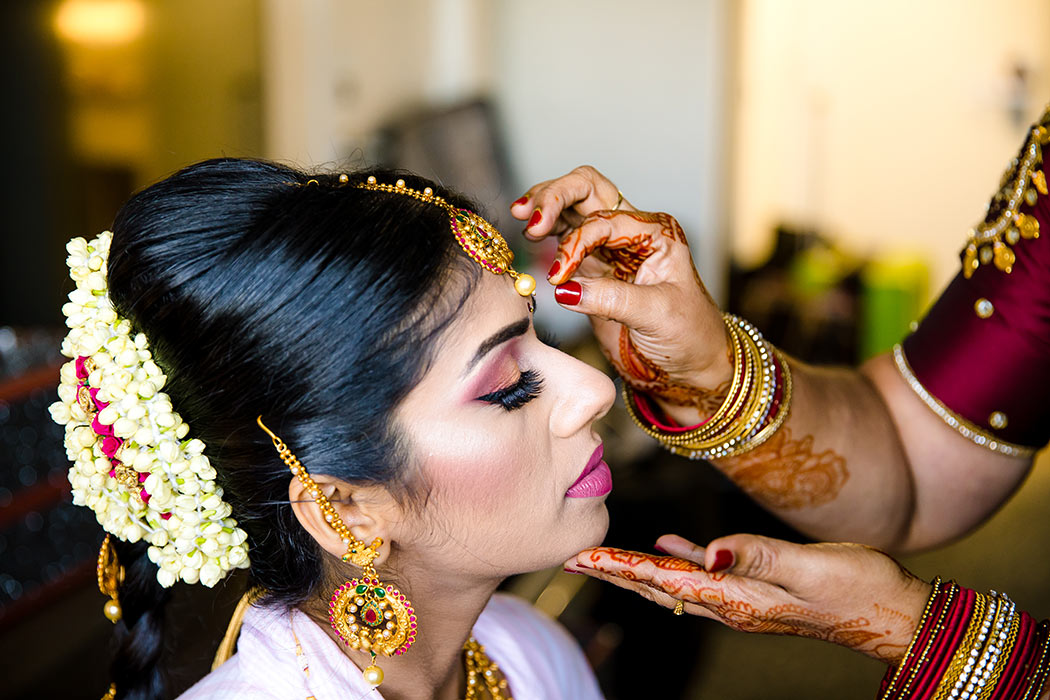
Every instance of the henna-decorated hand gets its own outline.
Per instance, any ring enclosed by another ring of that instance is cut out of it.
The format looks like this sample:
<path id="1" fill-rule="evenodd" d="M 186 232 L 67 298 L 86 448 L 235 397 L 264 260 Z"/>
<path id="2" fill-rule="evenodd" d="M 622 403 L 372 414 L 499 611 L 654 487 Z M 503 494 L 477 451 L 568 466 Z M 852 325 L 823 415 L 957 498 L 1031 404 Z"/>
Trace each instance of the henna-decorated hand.
<path id="1" fill-rule="evenodd" d="M 717 620 L 738 631 L 806 637 L 833 642 L 895 665 L 900 661 L 916 629 L 931 588 L 885 554 L 858 544 L 820 544 L 800 545 L 753 535 L 734 535 L 715 540 L 704 549 L 676 535 L 664 535 L 656 546 L 673 556 L 658 556 L 606 547 L 588 549 L 566 564 L 566 568 L 598 578 L 635 592 L 669 609 L 682 600 L 685 612 Z"/>
<path id="2" fill-rule="evenodd" d="M 711 415 L 726 397 L 733 369 L 721 314 L 695 270 L 684 233 L 676 220 L 668 214 L 640 212 L 624 199 L 614 212 L 619 196 L 615 185 L 593 168 L 583 166 L 562 177 L 535 185 L 510 208 L 514 216 L 528 220 L 525 236 L 536 241 L 550 235 L 561 235 L 557 257 L 547 278 L 559 287 L 555 297 L 563 306 L 588 315 L 604 352 L 625 380 L 635 388 L 672 405 L 694 407 L 703 415 Z"/>

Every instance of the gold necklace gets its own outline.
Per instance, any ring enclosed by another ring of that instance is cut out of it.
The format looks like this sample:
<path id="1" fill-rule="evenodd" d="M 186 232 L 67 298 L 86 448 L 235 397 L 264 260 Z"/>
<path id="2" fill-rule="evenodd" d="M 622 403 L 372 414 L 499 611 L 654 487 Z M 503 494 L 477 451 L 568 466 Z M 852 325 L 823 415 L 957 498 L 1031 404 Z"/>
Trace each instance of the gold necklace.
<path id="1" fill-rule="evenodd" d="M 507 687 L 507 682 L 496 663 L 489 659 L 482 645 L 477 642 L 474 638 L 470 637 L 464 646 L 464 658 L 467 674 L 467 684 L 465 700 L 476 700 L 480 698 L 481 685 L 483 685 L 493 700 L 512 700 Z"/>
<path id="2" fill-rule="evenodd" d="M 483 646 L 471 636 L 463 646 L 464 662 L 467 675 L 467 686 L 464 700 L 481 700 L 485 697 L 482 689 L 486 690 L 491 700 L 513 700 L 506 680 L 498 665 L 489 658 Z M 307 689 L 309 693 L 310 670 L 301 644 L 295 632 L 292 619 L 289 619 L 289 625 L 295 644 L 295 652 L 303 672 L 307 680 Z M 305 700 L 317 700 L 314 695 L 308 694 Z"/>

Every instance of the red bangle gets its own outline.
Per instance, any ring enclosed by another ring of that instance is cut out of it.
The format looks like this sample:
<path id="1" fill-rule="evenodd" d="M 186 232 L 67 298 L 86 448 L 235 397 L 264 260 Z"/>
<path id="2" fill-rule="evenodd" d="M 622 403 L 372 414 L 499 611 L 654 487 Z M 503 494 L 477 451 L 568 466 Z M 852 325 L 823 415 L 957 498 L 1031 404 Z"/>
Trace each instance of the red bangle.
<path id="1" fill-rule="evenodd" d="M 954 689 L 973 692 L 980 688 L 983 696 L 995 700 L 1037 700 L 1050 672 L 1050 620 L 1038 624 L 1026 613 L 1017 610 L 1007 597 L 992 593 L 987 599 L 991 603 L 978 605 L 983 596 L 950 583 L 937 583 L 920 625 L 899 668 L 888 672 L 880 685 L 879 700 L 930 700 Z M 996 622 L 990 629 L 976 627 L 990 622 L 994 618 Z M 967 659 L 966 667 L 960 667 L 960 659 Z M 960 648 L 964 641 L 973 648 Z M 974 618 L 979 612 L 983 619 Z"/>

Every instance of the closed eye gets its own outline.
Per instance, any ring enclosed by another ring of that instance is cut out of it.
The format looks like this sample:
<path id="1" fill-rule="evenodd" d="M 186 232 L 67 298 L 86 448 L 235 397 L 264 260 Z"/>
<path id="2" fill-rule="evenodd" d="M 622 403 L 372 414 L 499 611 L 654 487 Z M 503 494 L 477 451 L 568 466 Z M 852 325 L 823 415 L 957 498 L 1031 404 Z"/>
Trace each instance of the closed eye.
<path id="1" fill-rule="evenodd" d="M 515 410 L 522 407 L 530 401 L 538 397 L 542 391 L 543 382 L 538 372 L 530 369 L 522 372 L 517 381 L 507 387 L 499 389 L 478 397 L 478 400 L 500 406 L 508 411 Z"/>

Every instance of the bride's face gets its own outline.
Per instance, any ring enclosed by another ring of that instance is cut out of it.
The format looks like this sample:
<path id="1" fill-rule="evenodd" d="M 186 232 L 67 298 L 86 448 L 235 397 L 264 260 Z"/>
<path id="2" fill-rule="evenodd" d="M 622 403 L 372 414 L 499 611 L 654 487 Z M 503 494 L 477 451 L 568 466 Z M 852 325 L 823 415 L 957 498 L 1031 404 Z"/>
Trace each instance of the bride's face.
<path id="1" fill-rule="evenodd" d="M 456 320 L 439 341 L 432 367 L 399 407 L 395 419 L 409 442 L 411 479 L 419 479 L 428 496 L 418 514 L 405 518 L 394 540 L 414 558 L 470 576 L 499 577 L 553 566 L 603 539 L 609 520 L 604 501 L 612 486 L 594 423 L 612 407 L 615 393 L 611 380 L 594 368 L 540 341 L 533 328 L 527 300 L 515 293 L 510 278 L 484 273 Z"/>

